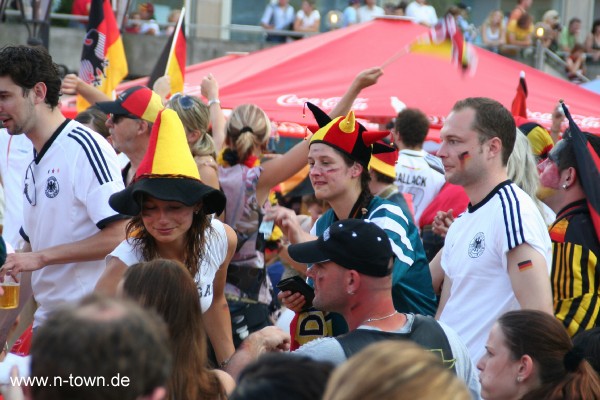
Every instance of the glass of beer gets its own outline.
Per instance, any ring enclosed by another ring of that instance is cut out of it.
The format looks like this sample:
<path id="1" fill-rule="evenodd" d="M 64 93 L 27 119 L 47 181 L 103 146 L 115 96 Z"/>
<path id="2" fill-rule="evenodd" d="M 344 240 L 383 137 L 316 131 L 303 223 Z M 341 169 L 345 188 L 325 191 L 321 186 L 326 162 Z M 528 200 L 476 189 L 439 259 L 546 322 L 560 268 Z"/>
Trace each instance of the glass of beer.
<path id="1" fill-rule="evenodd" d="M 16 280 L 13 276 L 7 274 L 4 278 L 4 282 L 0 282 L 0 286 L 4 292 L 4 294 L 0 296 L 0 309 L 12 309 L 17 308 L 19 303 L 20 283 L 20 274 L 17 274 Z"/>

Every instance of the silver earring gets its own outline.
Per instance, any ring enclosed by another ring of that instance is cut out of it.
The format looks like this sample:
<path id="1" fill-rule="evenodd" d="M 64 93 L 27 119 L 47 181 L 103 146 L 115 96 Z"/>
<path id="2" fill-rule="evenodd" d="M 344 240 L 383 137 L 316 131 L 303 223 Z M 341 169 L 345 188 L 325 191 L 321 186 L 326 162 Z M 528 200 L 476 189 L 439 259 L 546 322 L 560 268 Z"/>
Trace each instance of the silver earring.
<path id="1" fill-rule="evenodd" d="M 563 184 L 562 187 L 563 190 L 566 190 L 568 188 L 567 184 Z"/>
<path id="2" fill-rule="evenodd" d="M 522 377 L 520 376 L 518 376 L 516 380 L 518 380 L 516 381 L 520 383 L 522 381 Z"/>

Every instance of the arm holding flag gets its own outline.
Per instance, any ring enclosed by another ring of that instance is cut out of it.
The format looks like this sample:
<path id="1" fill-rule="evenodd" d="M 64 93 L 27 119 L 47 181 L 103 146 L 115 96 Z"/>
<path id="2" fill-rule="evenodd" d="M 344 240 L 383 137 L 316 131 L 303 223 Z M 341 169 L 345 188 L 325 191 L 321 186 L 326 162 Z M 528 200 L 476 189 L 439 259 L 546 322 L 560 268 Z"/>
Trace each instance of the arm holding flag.
<path id="1" fill-rule="evenodd" d="M 85 82 L 76 75 L 74 74 L 67 74 L 64 79 L 61 86 L 61 90 L 64 94 L 81 96 L 86 101 L 91 104 L 104 101 L 110 101 L 113 99 L 95 87 Z"/>

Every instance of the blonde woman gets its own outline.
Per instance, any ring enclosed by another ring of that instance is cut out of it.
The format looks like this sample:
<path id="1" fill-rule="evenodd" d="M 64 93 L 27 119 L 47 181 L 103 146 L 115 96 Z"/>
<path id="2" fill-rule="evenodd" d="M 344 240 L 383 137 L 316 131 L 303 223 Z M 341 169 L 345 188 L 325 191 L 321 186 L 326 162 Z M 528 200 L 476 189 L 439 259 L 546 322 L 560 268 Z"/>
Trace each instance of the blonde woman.
<path id="1" fill-rule="evenodd" d="M 154 89 L 161 97 L 167 108 L 174 109 L 185 127 L 186 138 L 199 171 L 202 181 L 209 186 L 219 190 L 216 156 L 222 149 L 224 141 L 224 133 L 225 119 L 220 107 L 218 83 L 210 73 L 203 78 L 201 85 L 201 94 L 208 100 L 207 105 L 196 96 L 179 93 L 174 94 L 168 101 L 166 97 L 171 91 L 170 79 L 167 75 L 159 78 L 154 85 Z M 209 124 L 212 124 L 212 132 L 209 132 Z"/>
<path id="2" fill-rule="evenodd" d="M 323 400 L 410 400 L 414 399 L 425 400 L 469 400 L 471 397 L 464 383 L 446 367 L 438 355 L 419 346 L 409 341 L 383 341 L 369 346 L 335 370 L 328 383 Z"/>
<path id="3" fill-rule="evenodd" d="M 501 10 L 495 10 L 490 13 L 488 17 L 481 26 L 481 34 L 483 45 L 490 50 L 497 53 L 500 47 L 506 43 L 506 30 L 504 22 L 504 16 Z"/>

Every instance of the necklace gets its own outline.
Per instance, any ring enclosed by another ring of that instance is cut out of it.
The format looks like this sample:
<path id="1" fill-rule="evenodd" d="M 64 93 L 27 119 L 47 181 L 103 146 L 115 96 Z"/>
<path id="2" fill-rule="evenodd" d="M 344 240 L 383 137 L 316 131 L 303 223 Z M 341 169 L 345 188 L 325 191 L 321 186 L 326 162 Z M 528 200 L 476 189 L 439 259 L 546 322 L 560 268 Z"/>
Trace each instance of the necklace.
<path id="1" fill-rule="evenodd" d="M 366 323 L 370 322 L 383 320 L 391 317 L 399 313 L 395 310 L 394 312 L 388 315 L 382 317 L 374 318 L 370 318 L 364 321 L 364 323 Z"/>

